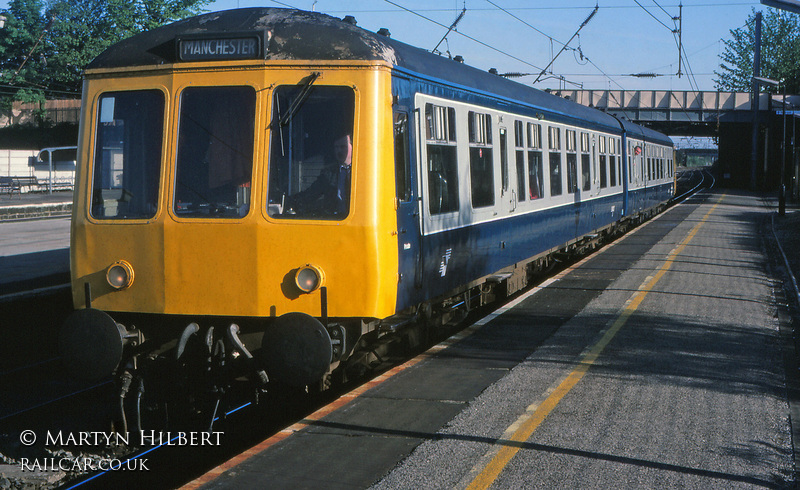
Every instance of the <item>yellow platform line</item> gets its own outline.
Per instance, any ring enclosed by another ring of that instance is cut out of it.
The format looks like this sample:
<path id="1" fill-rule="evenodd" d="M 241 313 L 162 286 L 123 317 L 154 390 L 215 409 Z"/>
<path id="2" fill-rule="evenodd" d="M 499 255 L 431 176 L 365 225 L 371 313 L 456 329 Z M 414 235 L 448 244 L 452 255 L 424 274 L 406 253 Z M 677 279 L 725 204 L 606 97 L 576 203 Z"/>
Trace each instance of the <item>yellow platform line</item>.
<path id="1" fill-rule="evenodd" d="M 546 399 L 532 403 L 520 418 L 506 430 L 500 440 L 507 442 L 513 442 L 517 444 L 502 444 L 483 459 L 492 458 L 484 467 L 480 464 L 469 473 L 477 475 L 467 487 L 468 490 L 486 489 L 491 486 L 510 461 L 521 448 L 521 444 L 528 440 L 534 432 L 562 400 L 580 381 L 609 343 L 626 323 L 648 294 L 672 266 L 675 260 L 693 239 L 726 195 L 722 195 L 717 202 L 693 228 L 680 244 L 669 253 L 664 263 L 655 275 L 647 277 L 640 287 L 626 302 L 619 313 L 597 343 L 586 349 L 580 356 L 577 367 L 556 385 L 545 393 Z"/>

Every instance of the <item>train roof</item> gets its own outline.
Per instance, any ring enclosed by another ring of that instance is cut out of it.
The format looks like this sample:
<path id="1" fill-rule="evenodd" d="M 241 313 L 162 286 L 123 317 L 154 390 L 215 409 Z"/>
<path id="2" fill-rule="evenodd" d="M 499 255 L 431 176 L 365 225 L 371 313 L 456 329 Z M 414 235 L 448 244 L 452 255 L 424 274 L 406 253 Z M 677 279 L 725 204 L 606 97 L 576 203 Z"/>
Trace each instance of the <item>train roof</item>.
<path id="1" fill-rule="evenodd" d="M 526 104 L 553 113 L 559 120 L 580 120 L 612 131 L 618 130 L 620 123 L 610 115 L 501 77 L 403 43 L 386 36 L 368 31 L 346 21 L 320 13 L 280 8 L 256 7 L 209 13 L 185 19 L 130 37 L 110 47 L 89 64 L 87 69 L 107 69 L 177 63 L 186 59 L 181 57 L 179 46 L 186 40 L 214 37 L 243 37 L 249 34 L 256 36 L 261 46 L 254 58 L 269 60 L 355 60 L 382 61 L 390 64 L 396 70 Z M 671 141 L 659 133 L 642 128 L 631 123 L 623 123 L 628 130 L 671 146 Z"/>

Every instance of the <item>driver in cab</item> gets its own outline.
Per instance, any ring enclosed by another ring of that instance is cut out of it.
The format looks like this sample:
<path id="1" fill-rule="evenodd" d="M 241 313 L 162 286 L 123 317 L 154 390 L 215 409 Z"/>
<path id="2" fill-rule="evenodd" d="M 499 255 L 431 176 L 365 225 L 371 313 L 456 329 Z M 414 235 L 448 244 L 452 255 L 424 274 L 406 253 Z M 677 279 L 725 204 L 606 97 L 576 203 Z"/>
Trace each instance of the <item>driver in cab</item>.
<path id="1" fill-rule="evenodd" d="M 322 170 L 314 182 L 305 189 L 291 198 L 291 204 L 304 214 L 329 215 L 346 216 L 349 211 L 351 180 L 352 147 L 352 138 L 350 134 L 346 134 L 334 140 L 333 149 L 334 162 L 327 164 Z"/>

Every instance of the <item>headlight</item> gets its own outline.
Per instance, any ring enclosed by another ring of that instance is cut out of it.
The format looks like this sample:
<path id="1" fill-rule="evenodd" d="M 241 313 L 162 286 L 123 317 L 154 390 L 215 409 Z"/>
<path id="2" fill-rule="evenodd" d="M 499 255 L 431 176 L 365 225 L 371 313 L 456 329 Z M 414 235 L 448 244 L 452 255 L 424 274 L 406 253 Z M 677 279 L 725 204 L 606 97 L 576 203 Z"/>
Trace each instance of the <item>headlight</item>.
<path id="1" fill-rule="evenodd" d="M 311 264 L 307 264 L 304 266 L 299 268 L 295 276 L 295 283 L 300 290 L 305 293 L 310 293 L 320 288 L 324 282 L 324 272 L 318 267 Z"/>
<path id="2" fill-rule="evenodd" d="M 132 285 L 134 278 L 134 272 L 132 266 L 127 261 L 121 260 L 111 265 L 107 270 L 106 277 L 108 284 L 118 290 L 124 289 L 129 287 Z"/>

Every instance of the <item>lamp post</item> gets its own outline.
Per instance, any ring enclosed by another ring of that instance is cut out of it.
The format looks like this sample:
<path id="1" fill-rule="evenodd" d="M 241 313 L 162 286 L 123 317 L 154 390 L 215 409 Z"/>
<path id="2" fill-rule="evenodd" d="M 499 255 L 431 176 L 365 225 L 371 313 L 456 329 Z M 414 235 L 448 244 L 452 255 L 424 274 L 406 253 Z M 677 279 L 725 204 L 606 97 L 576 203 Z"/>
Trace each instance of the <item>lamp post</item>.
<path id="1" fill-rule="evenodd" d="M 786 119 L 787 115 L 786 104 L 786 85 L 785 80 L 782 81 L 783 89 L 782 99 L 783 113 L 783 136 L 782 155 L 780 173 L 779 204 L 779 216 L 785 216 L 785 211 L 786 198 L 785 179 L 786 149 Z"/>
<path id="2" fill-rule="evenodd" d="M 786 132 L 786 85 L 784 80 L 778 81 L 761 77 L 754 77 L 752 78 L 754 86 L 763 85 L 768 85 L 776 87 L 783 86 L 783 97 L 782 101 L 783 111 L 783 138 L 781 147 L 782 151 L 780 174 L 779 203 L 779 215 L 783 216 L 785 213 L 785 187 L 784 183 L 785 175 Z"/>
<path id="3" fill-rule="evenodd" d="M 800 13 L 800 1 L 796 0 L 761 0 L 761 3 L 778 9 L 795 13 Z M 784 156 L 782 163 L 780 176 L 781 180 L 780 186 L 779 205 L 779 213 L 782 217 L 785 213 L 785 164 L 785 148 L 784 149 Z M 785 147 L 786 115 L 785 99 L 786 93 L 786 88 L 784 83 L 783 101 L 784 105 L 784 147 Z M 794 140 L 794 133 L 793 135 L 793 142 Z"/>

